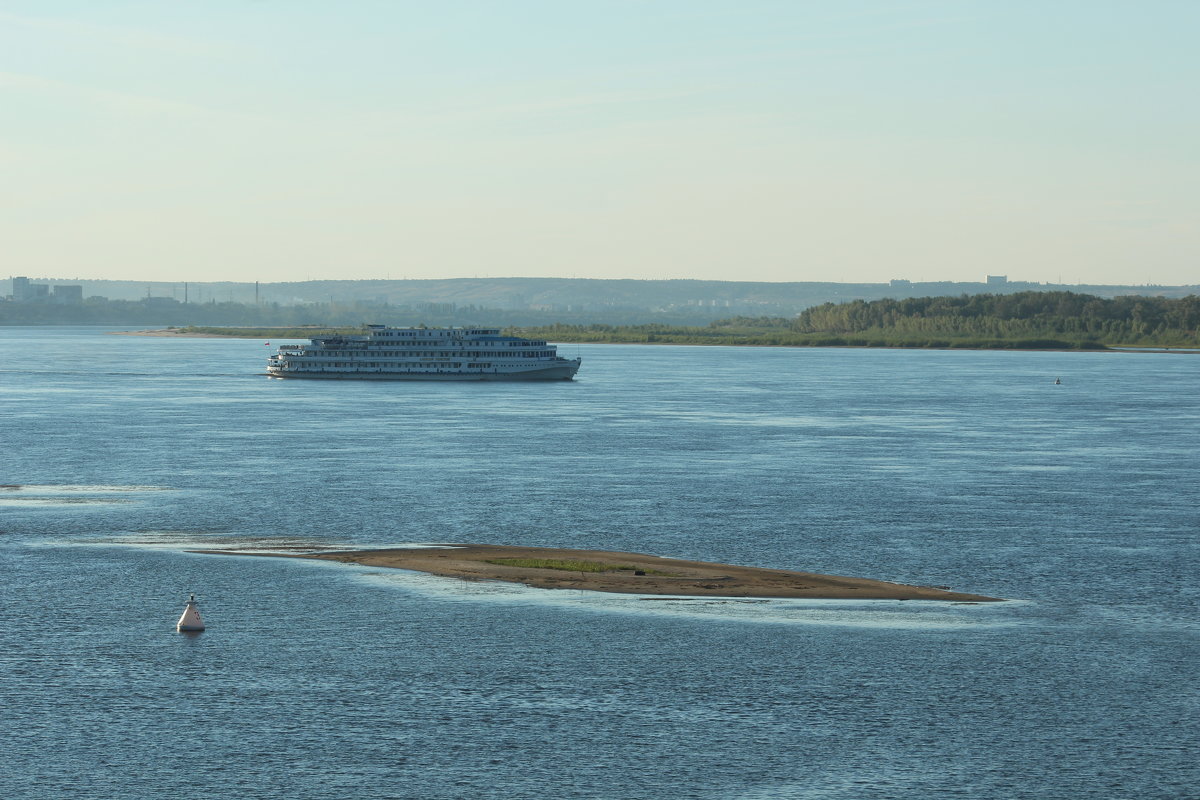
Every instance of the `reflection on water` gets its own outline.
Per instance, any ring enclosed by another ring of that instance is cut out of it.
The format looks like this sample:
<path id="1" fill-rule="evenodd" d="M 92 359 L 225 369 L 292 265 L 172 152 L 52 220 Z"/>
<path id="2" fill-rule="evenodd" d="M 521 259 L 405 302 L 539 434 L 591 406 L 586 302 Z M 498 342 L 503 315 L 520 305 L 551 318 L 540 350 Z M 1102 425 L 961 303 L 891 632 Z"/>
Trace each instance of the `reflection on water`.
<path id="1" fill-rule="evenodd" d="M 957 604 L 923 601 L 872 601 L 646 596 L 578 590 L 536 589 L 519 584 L 496 581 L 467 581 L 399 570 L 377 571 L 358 568 L 356 580 L 378 583 L 433 597 L 444 602 L 484 602 L 526 606 L 534 605 L 576 612 L 643 615 L 651 617 L 671 616 L 744 622 L 862 627 L 910 628 L 938 629 L 980 625 L 993 626 L 1019 624 L 1011 612 L 997 612 L 995 603 Z M 347 565 L 330 565 L 336 568 L 347 569 Z"/>
<path id="2" fill-rule="evenodd" d="M 124 486 L 102 485 L 70 485 L 66 484 L 48 485 L 31 485 L 9 484 L 0 486 L 0 496 L 27 494 L 37 494 L 50 495 L 63 493 L 70 494 L 94 494 L 135 493 L 168 491 L 173 491 L 169 488 L 158 486 Z"/>
<path id="3" fill-rule="evenodd" d="M 62 506 L 91 504 L 95 505 L 116 504 L 132 502 L 126 499 L 110 498 L 47 497 L 7 497 L 0 495 L 0 506 L 30 506 L 47 505 Z"/>
<path id="4" fill-rule="evenodd" d="M 111 505 L 137 502 L 131 495 L 146 493 L 172 491 L 166 487 L 148 486 L 72 485 L 68 484 L 38 485 L 0 484 L 0 506 L 19 507 L 93 505 Z"/>

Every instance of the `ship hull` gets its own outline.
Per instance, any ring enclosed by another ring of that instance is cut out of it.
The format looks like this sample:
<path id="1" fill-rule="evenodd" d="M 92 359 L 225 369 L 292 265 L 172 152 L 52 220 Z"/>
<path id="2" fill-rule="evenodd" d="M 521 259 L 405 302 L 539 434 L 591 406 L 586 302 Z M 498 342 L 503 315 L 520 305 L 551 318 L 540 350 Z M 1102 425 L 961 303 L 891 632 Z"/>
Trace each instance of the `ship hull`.
<path id="1" fill-rule="evenodd" d="M 578 368 L 576 365 L 551 367 L 546 369 L 504 373 L 500 372 L 434 372 L 422 373 L 418 372 L 354 371 L 339 372 L 291 371 L 268 371 L 268 377 L 294 379 L 344 380 L 423 381 L 494 381 L 499 382 L 572 380 Z"/>

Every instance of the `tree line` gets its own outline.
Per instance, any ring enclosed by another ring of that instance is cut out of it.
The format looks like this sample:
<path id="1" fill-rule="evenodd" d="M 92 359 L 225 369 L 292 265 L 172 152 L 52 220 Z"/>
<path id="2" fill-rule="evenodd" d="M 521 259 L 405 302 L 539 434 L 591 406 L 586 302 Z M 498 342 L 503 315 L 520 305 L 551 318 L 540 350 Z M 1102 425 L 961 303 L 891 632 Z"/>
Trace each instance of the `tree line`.
<path id="1" fill-rule="evenodd" d="M 286 327 L 308 325 L 354 327 L 366 322 L 395 325 L 468 326 L 545 325 L 565 318 L 581 325 L 593 323 L 636 324 L 650 316 L 674 324 L 702 325 L 713 319 L 711 314 L 688 309 L 660 312 L 635 309 L 607 309 L 562 312 L 549 309 L 501 308 L 424 302 L 405 305 L 348 301 L 298 304 L 221 302 L 215 301 L 180 303 L 171 298 L 157 297 L 138 300 L 123 300 L 94 297 L 72 305 L 47 301 L 9 302 L 0 299 L 0 325 L 52 325 L 174 326 L 197 325 L 222 326 L 263 326 Z"/>
<path id="2" fill-rule="evenodd" d="M 791 324 L 789 329 L 802 334 L 883 334 L 900 338 L 937 337 L 1003 339 L 1044 338 L 1081 344 L 1092 343 L 1111 345 L 1195 345 L 1200 319 L 1200 297 L 1192 296 L 1175 299 L 1141 296 L 1124 296 L 1109 299 L 1069 292 L 1027 292 L 1004 295 L 944 296 L 836 304 L 828 303 L 805 310 Z"/>
<path id="3" fill-rule="evenodd" d="M 510 329 L 516 334 L 567 342 L 599 342 L 762 345 L 1057 349 L 1103 349 L 1109 346 L 1200 347 L 1200 298 L 1194 295 L 1175 299 L 1141 296 L 1106 298 L 1068 292 L 1026 292 L 1001 295 L 985 294 L 827 303 L 805 310 L 794 318 L 768 317 L 735 317 L 714 321 L 704 328 L 655 324 L 626 326 L 598 325 L 556 325 Z"/>

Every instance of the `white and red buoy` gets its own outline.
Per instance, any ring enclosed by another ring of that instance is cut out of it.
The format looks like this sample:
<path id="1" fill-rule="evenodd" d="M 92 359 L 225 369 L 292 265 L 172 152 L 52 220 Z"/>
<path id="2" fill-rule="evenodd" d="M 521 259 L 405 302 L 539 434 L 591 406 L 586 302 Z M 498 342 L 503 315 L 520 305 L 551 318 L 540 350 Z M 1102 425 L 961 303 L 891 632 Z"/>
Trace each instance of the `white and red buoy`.
<path id="1" fill-rule="evenodd" d="M 182 615 L 177 624 L 177 631 L 182 632 L 200 632 L 206 629 L 198 609 L 194 594 L 191 594 Z"/>

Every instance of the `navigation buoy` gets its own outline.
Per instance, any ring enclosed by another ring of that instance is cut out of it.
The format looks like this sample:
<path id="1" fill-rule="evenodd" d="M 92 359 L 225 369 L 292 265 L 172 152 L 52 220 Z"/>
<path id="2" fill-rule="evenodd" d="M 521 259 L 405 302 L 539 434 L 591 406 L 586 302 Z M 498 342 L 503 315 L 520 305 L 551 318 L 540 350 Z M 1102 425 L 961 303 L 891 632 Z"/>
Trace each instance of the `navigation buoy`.
<path id="1" fill-rule="evenodd" d="M 182 615 L 177 624 L 177 631 L 182 632 L 200 632 L 206 629 L 198 609 L 194 594 L 191 594 Z"/>

